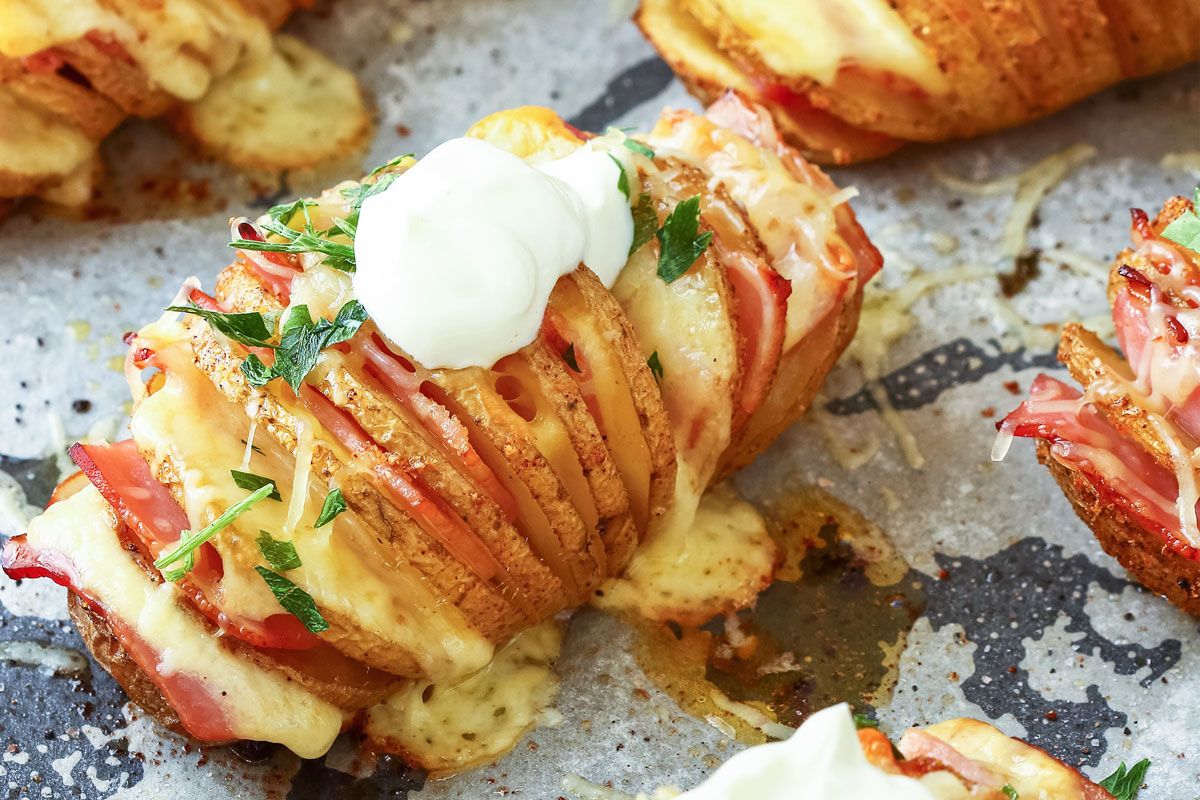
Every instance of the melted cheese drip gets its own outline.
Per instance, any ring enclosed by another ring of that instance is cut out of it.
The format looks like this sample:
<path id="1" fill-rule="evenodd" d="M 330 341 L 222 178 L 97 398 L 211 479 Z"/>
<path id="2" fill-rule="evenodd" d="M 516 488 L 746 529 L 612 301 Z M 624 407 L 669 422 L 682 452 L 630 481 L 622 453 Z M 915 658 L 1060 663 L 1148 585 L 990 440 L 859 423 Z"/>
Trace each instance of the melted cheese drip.
<path id="1" fill-rule="evenodd" d="M 744 43 L 773 71 L 786 77 L 809 78 L 826 85 L 832 84 L 843 67 L 856 66 L 880 70 L 907 78 L 930 93 L 938 94 L 949 90 L 949 84 L 930 50 L 918 40 L 895 8 L 883 0 L 839 0 L 835 2 L 820 0 L 795 0 L 783 3 L 772 0 L 707 0 L 706 4 L 747 38 Z"/>
<path id="2" fill-rule="evenodd" d="M 412 653 L 429 675 L 458 676 L 480 668 L 492 656 L 492 645 L 468 625 L 456 608 L 433 597 L 420 576 L 405 565 L 368 563 L 374 537 L 350 511 L 317 530 L 313 526 L 328 489 L 309 479 L 309 468 L 299 469 L 278 454 L 273 440 L 261 442 L 262 455 L 253 454 L 249 471 L 274 480 L 284 501 L 262 501 L 212 540 L 226 566 L 220 586 L 226 609 L 259 619 L 284 612 L 253 566 L 264 562 L 255 538 L 261 529 L 277 537 L 288 529 L 292 503 L 300 509 L 291 528 L 291 539 L 303 564 L 287 577 L 311 595 L 319 608 L 335 611 L 363 629 Z M 164 386 L 137 405 L 130 428 L 142 449 L 158 454 L 156 462 L 173 452 L 179 465 L 185 511 L 196 530 L 247 494 L 233 482 L 229 471 L 242 455 L 240 410 L 220 397 L 215 388 L 193 364 L 188 327 L 165 317 L 139 334 L 168 365 Z M 317 421 L 306 417 L 298 421 L 302 432 L 297 458 L 309 462 Z M 303 491 L 306 495 L 295 501 L 292 491 Z M 187 324 L 207 324 L 190 319 Z"/>
<path id="3" fill-rule="evenodd" d="M 122 45 L 156 85 L 183 101 L 195 101 L 207 92 L 215 77 L 228 72 L 247 53 L 267 53 L 270 48 L 270 33 L 263 21 L 246 10 L 245 4 L 234 0 L 169 0 L 165 2 L 103 2 L 99 0 L 0 0 L 0 54 L 15 58 L 31 55 L 47 48 L 75 41 L 94 31 L 107 34 Z"/>
<path id="4" fill-rule="evenodd" d="M 825 192 L 795 179 L 777 155 L 728 130 L 717 126 L 703 116 L 692 115 L 670 126 L 660 125 L 648 140 L 656 152 L 675 155 L 698 164 L 724 186 L 735 201 L 745 210 L 765 246 L 773 268 L 793 285 L 787 301 L 787 325 L 783 350 L 788 351 L 821 321 L 847 283 L 854 280 L 856 274 L 837 271 L 827 263 L 830 241 L 839 238 L 834 213 L 837 205 L 849 198 L 842 192 Z"/>
<path id="5" fill-rule="evenodd" d="M 491 761 L 510 750 L 545 714 L 557 692 L 559 681 L 551 666 L 562 648 L 562 626 L 552 620 L 524 631 L 498 652 L 485 668 L 459 681 L 448 683 L 410 683 L 367 712 L 364 730 L 369 738 L 386 742 L 386 747 L 399 749 L 411 761 L 433 773 L 456 772 L 475 764 Z"/>
<path id="6" fill-rule="evenodd" d="M 78 585 L 104 606 L 109 614 L 126 622 L 151 648 L 162 654 L 161 672 L 184 673 L 201 679 L 220 703 L 235 735 L 242 738 L 281 743 L 303 757 L 317 757 L 326 751 L 342 727 L 342 711 L 308 693 L 278 673 L 264 670 L 226 650 L 196 619 L 178 607 L 175 587 L 167 582 L 156 587 L 127 554 L 116 535 L 112 511 L 95 488 L 89 485 L 72 497 L 54 504 L 29 526 L 29 542 L 36 548 L 69 554 L 78 571 Z"/>
<path id="7" fill-rule="evenodd" d="M 682 469 L 678 472 L 676 503 L 663 520 L 655 536 L 637 550 L 624 576 L 609 582 L 593 602 L 600 608 L 634 611 L 647 618 L 703 621 L 718 613 L 750 605 L 772 579 L 778 550 L 759 512 L 725 483 L 699 496 Z"/>

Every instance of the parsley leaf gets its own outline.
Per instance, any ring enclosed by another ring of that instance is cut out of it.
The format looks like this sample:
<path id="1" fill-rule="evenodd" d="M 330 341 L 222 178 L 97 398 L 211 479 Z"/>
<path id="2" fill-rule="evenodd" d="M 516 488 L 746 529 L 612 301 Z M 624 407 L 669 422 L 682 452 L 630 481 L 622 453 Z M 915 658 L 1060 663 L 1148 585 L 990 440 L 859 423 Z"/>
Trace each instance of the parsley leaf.
<path id="1" fill-rule="evenodd" d="M 329 625 L 317 608 L 311 596 L 288 579 L 257 564 L 254 568 L 263 579 L 281 606 L 298 619 L 310 632 L 317 633 L 328 630 Z"/>
<path id="2" fill-rule="evenodd" d="M 256 312 L 236 313 L 225 313 L 204 309 L 190 302 L 187 306 L 168 306 L 166 310 L 196 315 L 207 321 L 214 329 L 240 344 L 252 347 L 275 347 L 268 340 L 272 337 L 276 319 L 271 315 L 265 315 Z"/>
<path id="3" fill-rule="evenodd" d="M 274 489 L 274 484 L 267 483 L 242 500 L 234 504 L 207 526 L 194 534 L 189 531 L 181 531 L 179 541 L 174 549 L 154 561 L 154 566 L 161 570 L 182 561 L 182 568 L 163 572 L 164 576 L 174 582 L 193 567 L 194 558 L 193 554 L 196 549 L 231 524 L 254 505 L 270 494 Z"/>
<path id="4" fill-rule="evenodd" d="M 317 205 L 315 201 L 301 198 L 291 203 L 278 205 L 272 207 L 268 210 L 268 214 L 271 218 L 284 225 L 289 225 L 292 218 L 299 212 L 303 212 L 307 220 L 307 208 Z"/>
<path id="5" fill-rule="evenodd" d="M 1200 218 L 1197 214 L 1197 208 L 1200 208 L 1200 187 L 1196 188 L 1194 196 L 1194 208 L 1186 211 L 1175 219 L 1163 230 L 1161 235 L 1173 242 L 1194 251 L 1200 252 Z"/>
<path id="6" fill-rule="evenodd" d="M 368 179 L 373 178 L 381 173 L 391 169 L 397 166 L 405 160 L 414 157 L 414 153 L 408 153 L 393 158 L 371 171 L 366 177 Z"/>
<path id="7" fill-rule="evenodd" d="M 284 540 L 275 540 L 266 530 L 260 530 L 257 543 L 264 557 L 273 568 L 281 572 L 300 567 L 302 563 L 292 542 Z"/>
<path id="8" fill-rule="evenodd" d="M 281 497 L 273 481 L 267 478 L 253 473 L 236 470 L 231 470 L 231 474 L 236 485 L 240 488 L 252 491 L 256 490 L 264 486 L 271 486 L 271 492 L 266 496 L 273 500 L 280 501 Z"/>
<path id="9" fill-rule="evenodd" d="M 1151 764 L 1150 759 L 1143 759 L 1135 764 L 1132 768 L 1127 768 L 1123 761 L 1115 772 L 1100 782 L 1101 786 L 1113 795 L 1116 800 L 1136 800 L 1146 773 Z"/>
<path id="10" fill-rule="evenodd" d="M 654 151 L 640 142 L 631 138 L 627 137 L 623 140 L 624 147 L 647 158 L 653 159 L 655 155 Z"/>
<path id="11" fill-rule="evenodd" d="M 331 522 L 334 518 L 347 509 L 347 506 L 341 491 L 335 488 L 329 492 L 323 504 L 322 508 L 316 521 L 314 527 L 319 528 Z"/>
<path id="12" fill-rule="evenodd" d="M 581 370 L 578 364 L 573 343 L 567 345 L 567 349 L 563 352 L 562 357 L 565 362 L 571 369 L 577 373 L 581 373 Z"/>
<path id="13" fill-rule="evenodd" d="M 308 223 L 304 231 L 297 231 L 275 220 L 262 222 L 261 228 L 280 237 L 286 241 L 262 241 L 240 238 L 234 240 L 228 245 L 237 249 L 270 252 L 297 253 L 316 252 L 326 256 L 324 263 L 333 268 L 348 272 L 355 272 L 356 266 L 353 245 L 333 241 L 320 235 Z"/>
<path id="14" fill-rule="evenodd" d="M 367 318 L 366 311 L 356 299 L 344 304 L 333 321 L 323 318 L 314 323 L 306 305 L 293 306 L 284 320 L 281 331 L 281 338 L 273 365 L 269 368 L 252 353 L 240 366 L 251 386 L 260 387 L 276 377 L 282 377 L 296 393 L 306 377 L 315 366 L 322 350 L 330 346 L 350 339 Z"/>
<path id="15" fill-rule="evenodd" d="M 363 203 L 366 199 L 387 189 L 400 175 L 393 173 L 388 173 L 371 183 L 362 183 L 341 190 L 342 195 L 348 200 L 351 210 L 355 212 L 359 211 Z"/>
<path id="16" fill-rule="evenodd" d="M 706 250 L 712 240 L 712 232 L 708 231 L 698 235 L 700 210 L 700 199 L 698 195 L 679 203 L 667 218 L 656 234 L 661 244 L 661 248 L 658 263 L 658 276 L 667 283 L 671 283 L 685 273 Z"/>
<path id="17" fill-rule="evenodd" d="M 853 717 L 855 728 L 859 730 L 866 728 L 878 728 L 879 722 L 865 714 L 859 713 L 854 713 Z"/>
<path id="18" fill-rule="evenodd" d="M 634 234 L 629 253 L 631 255 L 639 249 L 655 235 L 658 220 L 654 204 L 651 197 L 648 193 L 642 193 L 639 197 L 637 202 L 632 211 L 634 224 Z"/>
<path id="19" fill-rule="evenodd" d="M 659 355 L 657 351 L 655 351 L 647 358 L 647 364 L 650 370 L 658 380 L 662 380 L 664 376 L 664 371 L 660 361 Z"/>
<path id="20" fill-rule="evenodd" d="M 630 198 L 630 191 L 628 177 L 623 163 L 609 152 L 609 157 L 617 167 L 618 171 L 617 187 L 628 201 Z"/>
<path id="21" fill-rule="evenodd" d="M 1008 800 L 1019 800 L 1019 794 L 1015 788 L 1010 784 L 1005 783 L 1001 790 Z"/>

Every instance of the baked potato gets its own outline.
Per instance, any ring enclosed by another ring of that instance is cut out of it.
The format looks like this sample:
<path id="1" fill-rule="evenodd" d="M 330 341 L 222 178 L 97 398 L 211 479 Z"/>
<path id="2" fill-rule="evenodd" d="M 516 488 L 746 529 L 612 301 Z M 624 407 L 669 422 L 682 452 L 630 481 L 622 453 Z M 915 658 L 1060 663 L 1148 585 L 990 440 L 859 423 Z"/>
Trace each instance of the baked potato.
<path id="1" fill-rule="evenodd" d="M 33 195 L 63 205 L 79 205 L 89 200 L 99 169 L 97 144 L 128 116 L 151 117 L 165 114 L 205 149 L 240 167 L 266 172 L 312 166 L 364 143 L 370 127 L 364 99 L 352 75 L 293 37 L 270 35 L 294 10 L 311 4 L 306 0 L 264 0 L 260 2 L 177 0 L 155 3 L 74 3 L 65 8 L 32 0 L 5 0 L 0 3 L 0 202 Z M 291 98 L 303 96 L 306 102 L 296 105 Z"/>
<path id="2" fill-rule="evenodd" d="M 1117 559 L 1137 580 L 1190 614 L 1200 616 L 1200 532 L 1196 523 L 1197 475 L 1191 456 L 1200 441 L 1200 398 L 1194 335 L 1200 332 L 1200 317 L 1196 312 L 1200 267 L 1194 240 L 1182 235 L 1196 220 L 1193 202 L 1178 196 L 1167 203 L 1154 221 L 1143 211 L 1133 210 L 1133 247 L 1119 254 L 1110 271 L 1108 290 L 1121 355 L 1079 324 L 1065 325 L 1058 355 L 1083 391 L 1043 374 L 1032 383 L 1031 396 L 999 424 L 1001 452 L 1013 436 L 1038 439 L 1038 459 L 1048 467 L 1081 518 L 1094 532 L 1105 551 Z"/>
<path id="3" fill-rule="evenodd" d="M 1151 5 L 1124 0 L 1063 5 L 1050 3 L 884 2 L 773 2 L 769 0 L 643 0 L 634 19 L 693 94 L 710 103 L 731 87 L 769 108 L 790 143 L 818 162 L 847 163 L 882 156 L 911 141 L 926 142 L 968 137 L 1016 125 L 1052 112 L 1125 79 L 1153 74 L 1186 64 L 1200 56 L 1200 8 L 1189 0 L 1172 0 Z"/>
<path id="4" fill-rule="evenodd" d="M 705 488 L 754 455 L 803 411 L 854 328 L 863 285 L 882 265 L 836 186 L 780 141 L 764 111 L 732 96 L 705 116 L 670 111 L 653 134 L 633 140 L 614 132 L 596 143 L 543 108 L 504 111 L 475 125 L 470 134 L 532 162 L 595 146 L 627 146 L 637 177 L 621 172 L 633 218 L 643 229 L 611 291 L 583 264 L 554 283 L 533 341 L 487 367 L 429 368 L 390 341 L 357 301 L 347 267 L 362 198 L 402 180 L 416 159 L 398 158 L 366 178 L 231 224 L 238 254 L 209 295 L 189 280 L 163 317 L 130 336 L 126 375 L 134 401 L 129 441 L 71 448 L 86 481 L 74 476 L 42 517 L 5 547 L 3 564 L 12 578 L 50 577 L 71 589 L 73 615 L 91 649 L 141 706 L 202 742 L 254 739 L 279 742 L 306 756 L 319 754 L 345 725 L 388 695 L 391 710 L 367 718 L 409 719 L 395 698 L 412 696 L 411 683 L 459 685 L 514 636 L 586 601 L 603 581 L 621 574 L 642 542 L 686 533 Z M 659 271 L 662 231 L 679 209 L 693 208 L 701 248 L 671 281 Z M 706 148 L 729 147 L 737 163 L 718 165 Z M 406 737 L 380 735 L 379 749 Z M 783 249 L 779 229 L 797 244 Z"/>

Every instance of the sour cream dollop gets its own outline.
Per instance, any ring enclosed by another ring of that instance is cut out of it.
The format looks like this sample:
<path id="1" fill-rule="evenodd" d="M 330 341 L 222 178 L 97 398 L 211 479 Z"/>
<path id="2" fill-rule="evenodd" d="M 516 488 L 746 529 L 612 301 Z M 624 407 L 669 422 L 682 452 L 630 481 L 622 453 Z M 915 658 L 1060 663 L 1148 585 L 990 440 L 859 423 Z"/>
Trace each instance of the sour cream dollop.
<path id="1" fill-rule="evenodd" d="M 626 262 L 634 231 L 629 201 L 618 187 L 621 169 L 613 159 L 625 156 L 600 144 L 587 143 L 565 157 L 535 166 L 492 144 L 473 138 L 458 138 L 437 147 L 384 190 L 363 202 L 355 243 L 357 269 L 352 280 L 355 294 L 384 336 L 428 368 L 488 367 L 534 340 L 556 281 L 583 262 L 610 287 Z"/>
<path id="2" fill-rule="evenodd" d="M 935 800 L 934 795 L 919 781 L 905 776 L 886 773 L 868 761 L 861 747 L 849 708 L 845 703 L 815 712 L 788 740 L 752 747 L 736 755 L 724 764 L 704 783 L 680 796 L 679 800 L 798 800 L 834 800 L 838 798 L 855 798 L 862 800 Z"/>

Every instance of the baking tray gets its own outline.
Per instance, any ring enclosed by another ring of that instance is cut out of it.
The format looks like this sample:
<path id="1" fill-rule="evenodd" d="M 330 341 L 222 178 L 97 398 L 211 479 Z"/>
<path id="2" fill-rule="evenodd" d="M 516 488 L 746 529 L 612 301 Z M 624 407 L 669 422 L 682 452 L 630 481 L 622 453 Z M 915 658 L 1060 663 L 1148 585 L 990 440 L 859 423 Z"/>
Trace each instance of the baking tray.
<path id="1" fill-rule="evenodd" d="M 1200 731 L 1194 723 L 1200 684 L 1199 625 L 1133 584 L 1098 547 L 1021 441 L 1003 465 L 988 460 L 995 424 L 1039 370 L 1055 371 L 1053 333 L 1037 325 L 1106 315 L 1100 267 L 1127 243 L 1127 210 L 1192 190 L 1200 147 L 1200 75 L 1190 69 L 1124 86 L 1020 130 L 964 143 L 909 149 L 878 163 L 831 171 L 838 182 L 862 192 L 853 206 L 888 260 L 879 285 L 894 288 L 970 264 L 987 277 L 949 282 L 915 301 L 913 328 L 889 347 L 882 384 L 927 462 L 916 470 L 902 452 L 851 358 L 842 360 L 825 387 L 819 412 L 792 428 L 736 482 L 747 496 L 767 506 L 814 487 L 847 503 L 884 531 L 907 566 L 904 587 L 922 595 L 923 610 L 879 642 L 882 671 L 871 697 L 885 731 L 959 715 L 982 717 L 1101 778 L 1123 760 L 1154 759 L 1143 800 L 1200 798 Z M 501 762 L 453 778 L 426 782 L 393 764 L 359 778 L 350 744 L 313 763 L 277 751 L 252 764 L 223 749 L 200 749 L 162 731 L 130 707 L 110 677 L 83 654 L 56 586 L 0 581 L 1 782 L 13 797 L 227 798 L 560 796 L 563 776 L 575 773 L 630 793 L 668 784 L 691 786 L 742 745 L 681 709 L 641 668 L 628 624 L 590 608 L 572 618 L 560 665 L 559 724 L 534 730 Z M 123 427 L 127 397 L 114 365 L 123 352 L 120 335 L 155 316 L 188 274 L 210 280 L 227 258 L 226 217 L 330 183 L 330 174 L 288 175 L 281 181 L 248 178 L 195 158 L 154 123 L 131 122 L 104 147 L 112 172 L 105 195 L 83 220 L 33 208 L 0 226 L 0 338 L 1 532 L 12 533 L 23 523 L 18 485 L 33 505 L 44 503 L 66 440 Z M 526 103 L 551 105 L 582 128 L 649 124 L 663 105 L 695 105 L 627 19 L 628 9 L 589 0 L 443 0 L 438 2 L 342 3 L 300 16 L 288 27 L 358 73 L 377 107 L 377 132 L 367 155 L 344 174 L 404 152 L 423 152 L 493 110 Z M 1048 193 L 1029 232 L 1029 246 L 1041 248 L 1040 272 L 1017 296 L 1003 302 L 996 278 L 1013 265 L 999 250 L 1012 192 L 983 195 L 946 186 L 943 172 L 978 181 L 1014 173 L 1082 141 L 1098 152 Z M 872 458 L 857 467 L 831 454 L 830 438 Z M 878 336 L 868 315 L 859 336 Z"/>

